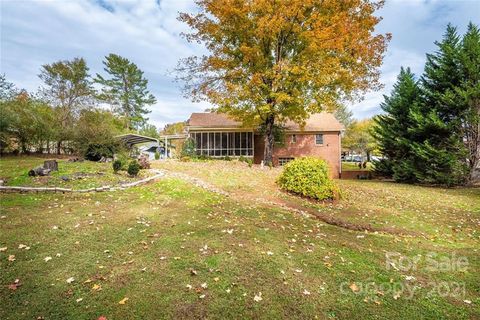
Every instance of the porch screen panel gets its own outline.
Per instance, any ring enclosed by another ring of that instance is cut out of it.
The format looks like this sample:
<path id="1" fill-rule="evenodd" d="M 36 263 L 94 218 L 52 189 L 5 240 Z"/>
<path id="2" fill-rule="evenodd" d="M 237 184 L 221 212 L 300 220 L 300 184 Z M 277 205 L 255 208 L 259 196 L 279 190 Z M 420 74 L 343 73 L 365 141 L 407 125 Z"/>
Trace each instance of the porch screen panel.
<path id="1" fill-rule="evenodd" d="M 235 134 L 230 132 L 229 134 L 228 132 L 228 155 L 230 156 L 234 156 L 235 154 L 234 150 L 235 146 Z"/>
<path id="2" fill-rule="evenodd" d="M 253 132 L 194 132 L 189 135 L 195 142 L 196 154 L 203 155 L 214 157 L 237 156 L 253 156 Z"/>

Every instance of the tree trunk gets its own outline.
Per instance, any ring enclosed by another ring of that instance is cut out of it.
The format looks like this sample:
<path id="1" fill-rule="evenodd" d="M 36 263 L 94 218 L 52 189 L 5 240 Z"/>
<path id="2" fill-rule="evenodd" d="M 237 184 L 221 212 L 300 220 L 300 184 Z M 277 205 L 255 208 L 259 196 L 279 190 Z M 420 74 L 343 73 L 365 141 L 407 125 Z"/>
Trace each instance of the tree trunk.
<path id="1" fill-rule="evenodd" d="M 367 162 L 371 162 L 371 156 L 369 151 L 366 152 Z"/>
<path id="2" fill-rule="evenodd" d="M 49 175 L 49 174 L 51 170 L 43 167 L 38 167 L 29 171 L 28 174 L 30 176 L 44 176 Z"/>
<path id="3" fill-rule="evenodd" d="M 267 119 L 265 122 L 265 134 L 264 138 L 265 143 L 264 152 L 264 164 L 267 165 L 273 165 L 273 160 L 274 138 L 274 115 L 272 114 L 267 117 Z"/>
<path id="4" fill-rule="evenodd" d="M 61 140 L 57 142 L 57 154 L 60 155 L 61 153 L 61 146 L 62 142 Z"/>
<path id="5" fill-rule="evenodd" d="M 45 162 L 44 160 L 44 165 L 43 167 L 52 171 L 58 171 L 58 162 L 55 160 L 46 160 Z"/>

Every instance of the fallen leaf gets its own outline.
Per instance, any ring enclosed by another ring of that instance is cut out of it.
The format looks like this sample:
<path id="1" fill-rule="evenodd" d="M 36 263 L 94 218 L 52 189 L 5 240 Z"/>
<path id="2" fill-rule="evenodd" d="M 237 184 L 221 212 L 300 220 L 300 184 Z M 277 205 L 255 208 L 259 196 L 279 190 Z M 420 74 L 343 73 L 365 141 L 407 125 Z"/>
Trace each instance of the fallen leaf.
<path id="1" fill-rule="evenodd" d="M 257 296 L 256 294 L 254 297 L 254 301 L 256 302 L 259 302 L 263 300 L 262 295 L 262 294 L 260 291 Z"/>
<path id="2" fill-rule="evenodd" d="M 12 262 L 16 260 L 15 257 L 15 255 L 9 255 L 8 260 L 8 261 Z"/>
<path id="3" fill-rule="evenodd" d="M 8 285 L 8 287 L 9 289 L 14 291 L 17 290 L 18 287 L 21 286 L 19 278 L 18 280 L 17 278 L 14 282 L 14 283 Z"/>
<path id="4" fill-rule="evenodd" d="M 219 280 L 219 277 L 215 277 L 213 280 L 216 282 L 220 281 Z"/>
<path id="5" fill-rule="evenodd" d="M 463 300 L 463 302 L 467 304 L 471 304 L 473 302 L 470 300 Z"/>
<path id="6" fill-rule="evenodd" d="M 76 300 L 77 304 L 78 303 L 82 301 L 83 299 L 84 298 L 79 298 L 77 299 Z"/>
<path id="7" fill-rule="evenodd" d="M 0 250 L 0 252 L 3 252 L 7 250 L 9 248 L 7 247 L 1 247 Z"/>
<path id="8" fill-rule="evenodd" d="M 348 287 L 354 292 L 358 292 L 359 290 L 358 286 L 354 283 L 353 283 Z"/>
<path id="9" fill-rule="evenodd" d="M 310 295 L 311 294 L 308 290 L 304 289 L 303 294 L 306 295 Z"/>
<path id="10" fill-rule="evenodd" d="M 69 278 L 65 281 L 70 284 L 76 280 L 72 277 Z"/>
<path id="11" fill-rule="evenodd" d="M 102 289 L 100 285 L 96 284 L 94 284 L 92 288 L 93 291 L 100 291 Z"/>
<path id="12" fill-rule="evenodd" d="M 49 256 L 48 256 L 44 258 L 45 262 L 47 262 L 51 260 L 53 258 Z"/>
<path id="13" fill-rule="evenodd" d="M 124 298 L 117 303 L 121 305 L 127 304 L 125 303 L 130 299 L 126 297 Z"/>

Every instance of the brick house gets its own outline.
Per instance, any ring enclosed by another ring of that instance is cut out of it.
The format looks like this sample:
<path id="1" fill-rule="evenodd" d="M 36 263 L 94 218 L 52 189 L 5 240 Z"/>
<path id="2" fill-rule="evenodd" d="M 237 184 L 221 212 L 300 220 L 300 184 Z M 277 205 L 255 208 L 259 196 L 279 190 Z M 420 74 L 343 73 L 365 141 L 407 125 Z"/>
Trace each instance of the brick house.
<path id="1" fill-rule="evenodd" d="M 239 156 L 252 157 L 256 164 L 262 163 L 264 148 L 264 139 L 255 128 L 249 128 L 223 114 L 211 113 L 193 113 L 188 121 L 187 130 L 189 137 L 195 141 L 196 150 L 198 154 L 212 157 Z M 289 121 L 284 124 L 285 130 L 284 141 L 275 143 L 273 159 L 275 165 L 282 165 L 295 158 L 309 156 L 321 158 L 327 161 L 330 167 L 332 177 L 338 178 L 341 173 L 341 134 L 343 127 L 331 113 L 322 112 L 311 116 L 306 122 L 305 126 L 302 128 L 296 123 Z"/>

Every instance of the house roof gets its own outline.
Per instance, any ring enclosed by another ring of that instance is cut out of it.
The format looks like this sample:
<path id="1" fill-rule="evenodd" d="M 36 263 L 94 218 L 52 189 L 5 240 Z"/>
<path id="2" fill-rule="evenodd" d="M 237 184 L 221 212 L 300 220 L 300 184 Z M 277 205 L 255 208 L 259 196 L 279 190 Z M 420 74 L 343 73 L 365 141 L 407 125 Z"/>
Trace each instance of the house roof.
<path id="1" fill-rule="evenodd" d="M 344 129 L 342 124 L 336 119 L 332 113 L 322 112 L 321 113 L 313 114 L 310 118 L 306 120 L 305 126 L 302 128 L 296 123 L 292 121 L 286 121 L 285 126 L 287 131 L 340 131 Z M 193 113 L 188 121 L 188 125 L 191 129 L 198 128 L 217 128 L 221 129 L 234 128 L 238 128 L 242 127 L 242 122 L 236 121 L 224 114 L 218 113 Z"/>
<path id="2" fill-rule="evenodd" d="M 234 120 L 229 117 L 225 114 L 219 113 L 193 113 L 188 121 L 188 126 L 193 127 L 218 128 L 238 128 L 242 126 L 242 123 Z"/>

